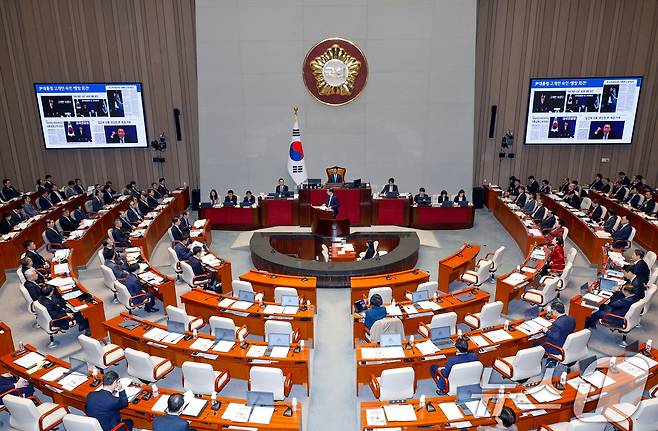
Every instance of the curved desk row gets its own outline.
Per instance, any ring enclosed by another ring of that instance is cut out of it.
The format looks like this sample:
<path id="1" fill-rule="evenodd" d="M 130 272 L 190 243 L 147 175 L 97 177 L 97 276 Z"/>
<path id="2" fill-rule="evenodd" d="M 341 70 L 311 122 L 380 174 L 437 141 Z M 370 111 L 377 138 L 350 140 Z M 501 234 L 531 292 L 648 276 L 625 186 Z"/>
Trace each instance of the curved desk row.
<path id="1" fill-rule="evenodd" d="M 507 314 L 511 300 L 520 298 L 526 286 L 535 279 L 547 263 L 550 253 L 548 246 L 535 246 L 528 254 L 523 262 L 517 266 L 518 269 L 506 274 L 499 276 L 496 281 L 496 301 L 503 301 L 503 308 L 502 313 Z M 523 277 L 516 276 L 509 278 L 515 274 L 519 274 Z"/>
<path id="2" fill-rule="evenodd" d="M 218 410 L 211 410 L 212 402 L 209 396 L 200 397 L 207 401 L 198 416 L 192 416 L 182 415 L 182 418 L 191 422 L 191 427 L 197 430 L 224 430 L 228 427 L 249 426 L 260 430 L 277 431 L 284 431 L 301 430 L 301 406 L 289 417 L 284 416 L 284 412 L 292 405 L 287 402 L 276 402 L 274 413 L 269 424 L 254 424 L 246 422 L 234 422 L 222 418 L 230 403 L 246 404 L 245 400 L 221 397 L 216 398 L 221 404 Z M 61 405 L 74 407 L 84 412 L 87 395 L 97 389 L 91 386 L 95 379 L 91 376 L 84 382 L 72 389 L 65 388 L 57 382 L 43 379 L 49 370 L 43 368 L 43 363 L 33 369 L 27 370 L 14 362 L 31 352 L 36 352 L 35 348 L 27 344 L 25 352 L 11 352 L 0 356 L 0 363 L 4 369 L 16 376 L 20 376 L 29 381 L 42 393 L 52 398 L 53 402 Z M 136 427 L 148 429 L 153 428 L 153 417 L 164 414 L 153 410 L 160 397 L 180 393 L 166 388 L 160 388 L 157 395 L 152 396 L 149 400 L 144 400 L 140 395 L 137 403 L 132 402 L 120 412 L 123 419 L 132 419 Z M 47 361 L 64 368 L 69 368 L 69 363 L 61 359 L 48 355 L 41 355 Z M 151 385 L 133 384 L 144 392 L 153 395 Z"/>
<path id="3" fill-rule="evenodd" d="M 370 289 L 380 287 L 391 287 L 393 294 L 393 298 L 397 301 L 404 301 L 406 293 L 415 291 L 418 285 L 429 280 L 430 274 L 419 269 L 412 269 L 403 271 L 389 273 L 385 274 L 368 276 L 356 276 L 350 277 L 351 297 L 352 303 L 362 298 L 366 298 Z"/>
<path id="4" fill-rule="evenodd" d="M 449 289 L 449 285 L 452 281 L 456 280 L 467 270 L 474 269 L 476 262 L 476 258 L 480 251 L 480 246 L 471 244 L 465 243 L 458 251 L 440 260 L 438 270 L 438 289 L 446 293 Z"/>
<path id="5" fill-rule="evenodd" d="M 239 276 L 239 280 L 250 282 L 255 292 L 263 292 L 265 301 L 274 301 L 274 291 L 276 287 L 288 287 L 295 288 L 299 295 L 311 301 L 311 304 L 317 304 L 317 296 L 316 291 L 317 285 L 317 281 L 316 277 L 308 276 L 298 276 L 279 274 L 253 269 L 246 273 Z M 231 294 L 231 291 L 223 288 L 222 291 L 226 294 Z"/>

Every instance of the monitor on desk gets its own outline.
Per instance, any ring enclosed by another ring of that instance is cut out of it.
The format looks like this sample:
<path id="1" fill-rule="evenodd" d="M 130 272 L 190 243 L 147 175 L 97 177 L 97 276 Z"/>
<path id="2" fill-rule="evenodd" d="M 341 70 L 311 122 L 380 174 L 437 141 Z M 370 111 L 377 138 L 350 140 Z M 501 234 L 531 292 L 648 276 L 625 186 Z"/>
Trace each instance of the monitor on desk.
<path id="1" fill-rule="evenodd" d="M 88 367 L 87 362 L 77 358 L 70 356 L 69 359 L 69 373 L 77 372 L 83 374 L 87 374 L 88 370 Z"/>
<path id="2" fill-rule="evenodd" d="M 354 302 L 354 309 L 355 313 L 362 313 L 366 311 L 367 309 L 367 305 L 365 299 L 361 299 Z"/>
<path id="3" fill-rule="evenodd" d="M 252 407 L 261 406 L 266 407 L 270 406 L 274 406 L 274 396 L 273 392 L 253 391 L 247 391 L 247 406 Z"/>
<path id="4" fill-rule="evenodd" d="M 380 347 L 398 347 L 402 346 L 402 335 L 398 333 L 394 334 L 381 334 L 380 339 Z"/>
<path id="5" fill-rule="evenodd" d="M 268 336 L 268 347 L 289 347 L 291 342 L 290 338 L 290 334 L 286 333 L 269 333 Z"/>
<path id="6" fill-rule="evenodd" d="M 420 206 L 427 206 L 431 205 L 431 196 L 427 195 L 424 197 L 419 198 L 419 199 L 417 203 Z"/>
<path id="7" fill-rule="evenodd" d="M 232 201 L 224 201 L 223 204 L 224 207 L 234 207 L 235 205 L 236 204 Z"/>
<path id="8" fill-rule="evenodd" d="M 317 189 L 321 188 L 322 180 L 318 178 L 308 178 L 306 182 L 306 187 L 310 189 Z"/>
<path id="9" fill-rule="evenodd" d="M 443 207 L 452 207 L 453 204 L 452 201 L 448 200 L 441 202 L 440 206 Z"/>
<path id="10" fill-rule="evenodd" d="M 234 329 L 222 328 L 215 328 L 214 331 L 215 340 L 218 341 L 234 341 L 235 339 L 235 331 Z"/>
<path id="11" fill-rule="evenodd" d="M 397 192 L 387 192 L 385 195 L 386 198 L 397 198 L 399 197 L 399 193 Z"/>
<path id="12" fill-rule="evenodd" d="M 282 295 L 281 298 L 281 305 L 285 307 L 287 306 L 294 307 L 299 305 L 299 297 L 296 295 Z"/>
<path id="13" fill-rule="evenodd" d="M 467 201 L 459 201 L 458 203 L 460 207 L 467 207 L 469 204 L 469 202 Z"/>
<path id="14" fill-rule="evenodd" d="M 253 291 L 241 290 L 238 293 L 238 300 L 241 301 L 253 303 L 255 302 L 255 294 Z"/>
<path id="15" fill-rule="evenodd" d="M 596 365 L 597 359 L 595 355 L 590 356 L 583 359 L 578 362 L 579 371 L 581 376 L 587 376 L 593 373 L 596 369 Z"/>
<path id="16" fill-rule="evenodd" d="M 429 291 L 427 290 L 422 290 L 420 291 L 415 291 L 411 293 L 412 301 L 414 303 L 416 303 L 429 300 Z"/>
<path id="17" fill-rule="evenodd" d="M 185 332 L 185 325 L 181 322 L 173 321 L 168 319 L 167 324 L 167 331 L 173 333 L 184 334 Z"/>
<path id="18" fill-rule="evenodd" d="M 609 279 L 600 277 L 602 278 L 599 278 L 599 290 L 602 291 L 607 292 L 611 292 L 619 285 L 616 280 Z"/>
<path id="19" fill-rule="evenodd" d="M 241 208 L 250 207 L 253 205 L 249 202 L 242 201 L 241 203 L 240 201 L 240 206 Z"/>
<path id="20" fill-rule="evenodd" d="M 478 384 L 472 384 L 470 385 L 465 385 L 457 387 L 456 397 L 457 399 L 457 404 L 462 405 L 467 402 L 473 400 L 477 400 L 482 398 L 482 387 Z"/>

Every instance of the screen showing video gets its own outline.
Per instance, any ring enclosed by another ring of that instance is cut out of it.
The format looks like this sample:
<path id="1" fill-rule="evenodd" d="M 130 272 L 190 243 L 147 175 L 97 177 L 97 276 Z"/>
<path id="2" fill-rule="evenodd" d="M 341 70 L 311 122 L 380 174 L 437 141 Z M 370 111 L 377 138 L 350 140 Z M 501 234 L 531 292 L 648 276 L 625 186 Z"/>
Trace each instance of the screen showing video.
<path id="1" fill-rule="evenodd" d="M 530 87 L 525 139 L 525 144 L 532 145 L 561 144 L 631 144 L 642 82 L 642 77 L 625 77 L 623 78 L 540 78 L 530 80 Z"/>
<path id="2" fill-rule="evenodd" d="M 117 148 L 125 148 L 148 147 L 143 102 L 142 83 L 77 83 L 57 84 L 36 83 L 35 91 L 45 145 L 47 149 Z"/>

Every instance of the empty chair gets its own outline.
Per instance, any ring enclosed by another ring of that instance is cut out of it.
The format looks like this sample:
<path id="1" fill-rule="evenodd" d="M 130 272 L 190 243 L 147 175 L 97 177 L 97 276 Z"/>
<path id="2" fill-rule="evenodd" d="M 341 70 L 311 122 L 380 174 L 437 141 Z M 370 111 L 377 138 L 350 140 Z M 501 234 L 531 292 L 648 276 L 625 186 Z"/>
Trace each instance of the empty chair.
<path id="1" fill-rule="evenodd" d="M 644 399 L 637 405 L 629 403 L 619 403 L 607 408 L 604 412 L 605 416 L 610 422 L 628 426 L 622 426 L 621 429 L 628 429 L 634 431 L 654 431 L 658 422 L 658 398 Z"/>
<path id="2" fill-rule="evenodd" d="M 372 375 L 369 384 L 375 397 L 382 401 L 406 400 L 414 396 L 416 386 L 415 373 L 413 367 L 398 368 L 383 370 L 380 377 Z"/>
<path id="3" fill-rule="evenodd" d="M 104 344 L 100 341 L 94 338 L 81 334 L 78 338 L 79 344 L 81 345 L 86 362 L 94 366 L 99 369 L 104 370 L 111 366 L 116 364 L 125 358 L 124 350 L 119 346 L 112 344 Z"/>
<path id="4" fill-rule="evenodd" d="M 651 251 L 647 251 L 644 257 L 644 260 L 648 267 L 651 269 L 655 263 L 657 257 L 655 252 Z"/>
<path id="5" fill-rule="evenodd" d="M 182 364 L 182 384 L 185 391 L 191 391 L 195 394 L 200 395 L 211 395 L 215 392 L 220 392 L 230 380 L 230 374 L 225 370 L 221 372 L 214 370 L 210 364 L 187 361 Z"/>
<path id="6" fill-rule="evenodd" d="M 579 331 L 568 335 L 562 347 L 557 346 L 547 342 L 546 345 L 550 346 L 557 350 L 558 354 L 552 354 L 547 351 L 546 355 L 565 365 L 569 366 L 589 355 L 588 344 L 592 332 L 588 329 L 583 329 Z"/>
<path id="7" fill-rule="evenodd" d="M 491 268 L 491 262 L 484 260 L 478 263 L 475 270 L 467 270 L 460 276 L 460 280 L 475 286 L 480 286 L 488 280 L 490 276 L 489 272 Z"/>
<path id="8" fill-rule="evenodd" d="M 103 430 L 98 420 L 92 417 L 82 416 L 71 414 L 67 414 L 63 419 L 63 423 L 65 431 L 103 431 Z M 111 431 L 128 431 L 128 427 L 122 421 Z"/>
<path id="9" fill-rule="evenodd" d="M 489 271 L 492 277 L 497 270 L 504 254 L 505 248 L 503 245 L 493 252 L 486 254 L 484 258 L 478 261 L 478 267 L 481 262 L 488 262 L 490 266 Z"/>
<path id="10" fill-rule="evenodd" d="M 269 339 L 269 334 L 273 333 L 282 334 L 288 334 L 290 337 L 290 343 L 298 343 L 300 338 L 300 333 L 298 329 L 294 331 L 290 322 L 281 321 L 277 320 L 266 320 L 264 325 L 265 333 L 265 341 L 267 342 Z"/>
<path id="11" fill-rule="evenodd" d="M 538 375 L 542 373 L 542 359 L 545 352 L 544 348 L 540 346 L 519 350 L 516 355 L 507 357 L 496 358 L 492 367 L 506 377 L 517 382 L 521 382 Z"/>
<path id="12" fill-rule="evenodd" d="M 36 316 L 38 325 L 40 329 L 41 329 L 49 335 L 50 341 L 48 345 L 49 348 L 53 348 L 59 345 L 60 343 L 54 340 L 54 335 L 65 331 L 65 329 L 53 325 L 54 320 L 50 316 L 47 310 L 42 304 L 37 301 L 34 301 L 33 305 L 36 312 Z M 72 325 L 74 321 L 67 316 L 56 320 L 62 320 L 66 319 L 70 321 L 70 325 Z"/>
<path id="13" fill-rule="evenodd" d="M 114 296 L 113 302 L 118 303 L 117 293 L 116 289 L 115 284 L 117 280 L 111 268 L 108 267 L 103 264 L 100 268 L 103 275 L 103 280 L 105 287 L 109 289 L 113 294 L 113 298 Z"/>
<path id="14" fill-rule="evenodd" d="M 575 248 L 571 248 L 567 254 L 567 256 L 565 262 L 565 266 L 569 264 L 573 264 L 577 255 L 578 252 L 577 251 Z"/>
<path id="15" fill-rule="evenodd" d="M 258 302 L 262 301 L 264 296 L 262 292 L 256 293 L 253 288 L 252 284 L 250 282 L 239 280 L 233 280 L 232 282 L 233 294 L 232 292 L 233 297 L 239 297 L 239 292 L 242 291 L 254 292 L 255 294 L 255 300 Z"/>
<path id="16" fill-rule="evenodd" d="M 144 293 L 132 296 L 127 288 L 122 282 L 116 281 L 115 284 L 115 289 L 117 294 L 117 298 L 120 304 L 124 306 L 131 315 L 134 310 L 146 305 L 149 301 L 149 298 Z"/>
<path id="17" fill-rule="evenodd" d="M 68 412 L 67 407 L 52 403 L 47 402 L 36 405 L 32 399 L 28 399 L 9 394 L 3 397 L 2 401 L 10 415 L 9 425 L 12 431 L 49 431 L 61 424 L 64 417 Z"/>
<path id="18" fill-rule="evenodd" d="M 173 365 L 168 359 L 147 354 L 147 353 L 130 348 L 126 348 L 124 352 L 128 366 L 127 371 L 129 375 L 138 379 L 146 383 L 151 383 L 161 379 L 174 369 Z"/>
<path id="19" fill-rule="evenodd" d="M 479 384 L 480 382 L 484 367 L 480 361 L 472 361 L 458 364 L 453 366 L 450 372 L 449 379 L 442 375 L 444 380 L 446 383 L 446 392 L 450 395 L 456 395 L 458 387 L 463 386 Z M 441 373 L 443 369 L 439 369 L 439 373 Z"/>
<path id="20" fill-rule="evenodd" d="M 545 284 L 552 279 L 557 279 L 557 283 L 556 288 L 558 292 L 564 290 L 569 283 L 571 278 L 571 274 L 573 269 L 573 263 L 567 263 L 562 271 L 559 276 L 553 275 L 543 276 L 540 280 L 540 284 Z M 559 297 L 559 292 L 557 296 Z"/>
<path id="21" fill-rule="evenodd" d="M 282 296 L 295 296 L 299 297 L 298 294 L 297 289 L 289 287 L 275 287 L 274 292 L 274 299 L 275 303 L 280 304 L 281 304 L 282 300 Z"/>
<path id="22" fill-rule="evenodd" d="M 528 289 L 522 294 L 521 299 L 534 305 L 538 305 L 542 308 L 550 303 L 558 297 L 557 286 L 561 279 L 556 277 L 551 277 L 544 280 L 543 287 L 542 289 Z"/>
<path id="23" fill-rule="evenodd" d="M 168 247 L 168 250 L 167 248 L 170 264 L 171 266 L 174 270 L 176 274 L 176 279 L 179 280 L 181 276 L 182 272 L 182 269 L 177 255 L 175 251 L 172 247 Z"/>
<path id="24" fill-rule="evenodd" d="M 192 268 L 188 263 L 183 261 L 184 262 L 180 262 L 181 271 L 183 281 L 187 283 L 191 288 L 194 288 L 204 286 L 209 283 L 209 278 L 207 275 L 203 274 L 196 276 Z"/>
<path id="25" fill-rule="evenodd" d="M 19 284 L 19 290 L 22 295 L 28 311 L 35 317 L 35 321 L 31 327 L 36 328 L 39 326 L 37 319 L 37 315 L 36 310 L 34 304 L 35 301 L 33 301 L 28 291 L 23 284 Z"/>
<path id="26" fill-rule="evenodd" d="M 292 381 L 290 373 L 284 376 L 282 369 L 271 367 L 254 366 L 250 368 L 249 379 L 249 391 L 270 392 L 274 394 L 274 399 L 278 401 L 283 400 L 289 395 L 292 387 Z"/>
<path id="27" fill-rule="evenodd" d="M 104 265 L 105 259 L 103 253 L 103 248 L 102 248 L 97 251 L 97 257 L 101 266 Z"/>
<path id="28" fill-rule="evenodd" d="M 644 302 L 645 302 L 641 315 L 642 316 L 646 315 L 650 309 L 652 300 L 656 292 L 657 288 L 656 284 L 648 284 L 647 287 L 645 294 Z"/>
<path id="29" fill-rule="evenodd" d="M 321 247 L 321 251 L 323 258 L 324 262 L 329 262 L 329 252 L 328 247 L 324 244 L 322 244 Z"/>
<path id="30" fill-rule="evenodd" d="M 623 347 L 627 345 L 626 341 L 628 333 L 634 328 L 640 324 L 641 316 L 645 303 L 646 296 L 645 299 L 640 300 L 632 304 L 627 312 L 624 316 L 620 316 L 608 313 L 603 316 L 600 321 L 601 324 L 607 327 L 613 332 L 620 332 L 622 335 L 622 342 L 620 343 Z M 608 318 L 622 319 L 622 323 L 621 326 L 617 326 L 606 323 Z"/>
<path id="31" fill-rule="evenodd" d="M 580 209 L 585 211 L 589 210 L 590 207 L 592 203 L 591 199 L 588 197 L 584 197 L 581 202 L 580 207 Z"/>
<path id="32" fill-rule="evenodd" d="M 416 292 L 427 291 L 430 298 L 436 293 L 439 294 L 444 294 L 438 290 L 438 282 L 434 281 L 424 282 L 419 284 L 416 289 Z M 410 292 L 407 292 L 405 295 L 406 299 L 411 300 L 412 296 Z"/>
<path id="33" fill-rule="evenodd" d="M 481 329 L 499 325 L 503 323 L 501 316 L 503 305 L 503 301 L 495 301 L 495 302 L 484 304 L 480 313 L 467 313 L 464 318 L 464 323 L 474 329 Z"/>
<path id="34" fill-rule="evenodd" d="M 388 317 L 376 321 L 370 329 L 365 328 L 364 338 L 371 343 L 379 343 L 382 334 L 401 334 L 403 340 L 405 336 L 404 327 L 400 319 L 393 317 Z"/>
<path id="35" fill-rule="evenodd" d="M 383 301 L 383 305 L 391 304 L 392 300 L 393 300 L 392 289 L 391 287 L 378 287 L 376 288 L 371 288 L 368 293 L 367 299 L 368 303 L 370 299 L 374 294 L 379 294 Z"/>
<path id="36" fill-rule="evenodd" d="M 657 268 L 652 271 L 650 276 L 649 279 L 648 284 L 656 284 L 656 281 L 658 281 L 658 268 Z"/>
<path id="37" fill-rule="evenodd" d="M 565 244 L 568 236 L 569 230 L 569 228 L 565 226 L 563 226 L 563 232 L 562 237 Z"/>
<path id="38" fill-rule="evenodd" d="M 450 327 L 450 334 L 453 335 L 456 333 L 457 313 L 453 312 L 449 312 L 447 313 L 443 313 L 437 314 L 433 316 L 429 325 L 424 323 L 420 323 L 418 329 L 418 333 L 422 336 L 428 338 L 431 334 L 431 328 Z"/>
<path id="39" fill-rule="evenodd" d="M 548 425 L 542 425 L 537 431 L 605 431 L 608 421 L 604 418 L 599 416 L 594 420 L 588 420 L 585 418 L 574 418 L 568 422 L 564 422 Z"/>
<path id="40" fill-rule="evenodd" d="M 211 316 L 209 319 L 210 335 L 215 336 L 216 330 L 223 329 L 232 330 L 236 339 L 240 339 L 244 340 L 248 334 L 247 326 L 243 326 L 239 328 L 237 327 L 232 319 L 225 317 L 215 316 Z"/>
<path id="41" fill-rule="evenodd" d="M 613 245 L 615 248 L 619 248 L 625 250 L 629 249 L 632 245 L 636 232 L 636 228 L 635 227 L 631 227 L 631 232 L 627 240 L 617 240 L 613 241 Z"/>
<path id="42" fill-rule="evenodd" d="M 170 321 L 182 323 L 187 331 L 197 330 L 204 326 L 205 324 L 201 318 L 196 317 L 188 315 L 184 309 L 170 305 L 166 307 L 167 316 Z"/>

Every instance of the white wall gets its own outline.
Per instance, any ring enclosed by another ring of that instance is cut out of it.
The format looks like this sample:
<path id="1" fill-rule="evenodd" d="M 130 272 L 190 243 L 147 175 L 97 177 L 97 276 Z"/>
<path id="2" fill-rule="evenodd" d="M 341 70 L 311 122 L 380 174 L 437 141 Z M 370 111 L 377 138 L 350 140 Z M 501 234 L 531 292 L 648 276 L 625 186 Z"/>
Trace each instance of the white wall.
<path id="1" fill-rule="evenodd" d="M 280 175 L 287 179 L 287 158 L 292 126 L 292 105 L 300 105 L 300 128 L 309 177 L 324 178 L 324 167 L 336 164 L 347 166 L 347 179 L 359 178 L 381 186 L 392 175 L 403 191 L 415 191 L 423 185 L 433 194 L 446 187 L 451 194 L 463 187 L 470 196 L 473 174 L 474 84 L 476 20 L 476 0 L 196 0 L 200 141 L 200 171 L 203 201 L 212 187 L 221 194 L 231 187 L 241 196 L 246 186 L 256 193 L 271 191 Z M 365 53 L 369 68 L 368 84 L 358 99 L 343 107 L 329 107 L 318 102 L 305 90 L 300 67 L 308 50 L 326 37 L 341 37 L 352 41 Z"/>

